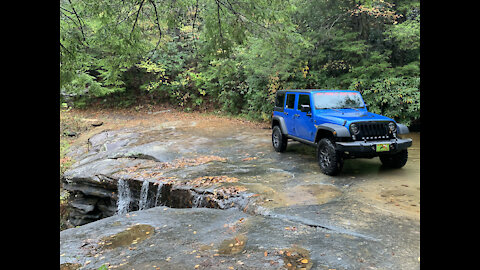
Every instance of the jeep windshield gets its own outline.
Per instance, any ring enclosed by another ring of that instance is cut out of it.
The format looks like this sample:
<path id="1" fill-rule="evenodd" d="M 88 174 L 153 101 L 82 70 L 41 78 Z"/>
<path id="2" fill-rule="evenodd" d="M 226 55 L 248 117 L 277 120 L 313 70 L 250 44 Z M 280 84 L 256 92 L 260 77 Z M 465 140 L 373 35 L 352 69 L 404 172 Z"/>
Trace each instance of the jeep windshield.
<path id="1" fill-rule="evenodd" d="M 331 91 L 326 92 L 318 92 L 313 95 L 314 99 L 315 109 L 337 109 L 354 108 L 352 109 L 360 108 L 364 108 L 365 106 L 360 94 L 357 92 L 332 91 Z"/>

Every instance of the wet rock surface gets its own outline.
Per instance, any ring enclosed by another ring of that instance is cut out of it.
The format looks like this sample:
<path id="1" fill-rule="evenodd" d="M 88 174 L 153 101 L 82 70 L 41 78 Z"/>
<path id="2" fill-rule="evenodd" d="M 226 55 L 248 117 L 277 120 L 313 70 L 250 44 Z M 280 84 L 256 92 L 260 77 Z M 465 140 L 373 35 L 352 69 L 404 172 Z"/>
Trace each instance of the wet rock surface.
<path id="1" fill-rule="evenodd" d="M 105 118 L 95 131 L 79 139 L 79 143 L 71 147 L 69 155 L 76 161 L 64 175 L 64 188 L 71 192 L 71 223 L 79 227 L 61 231 L 60 253 L 61 268 L 81 265 L 82 269 L 97 269 L 103 265 L 115 269 L 375 269 L 419 269 L 419 187 L 419 134 L 411 134 L 414 141 L 407 165 L 398 171 L 383 168 L 378 158 L 369 159 L 346 160 L 342 174 L 334 178 L 320 173 L 313 148 L 290 141 L 286 152 L 281 154 L 274 151 L 271 145 L 271 130 L 244 125 L 229 119 L 211 119 L 168 120 L 169 111 L 161 114 L 168 119 L 159 120 L 153 114 L 140 125 L 111 126 L 112 119 Z"/>

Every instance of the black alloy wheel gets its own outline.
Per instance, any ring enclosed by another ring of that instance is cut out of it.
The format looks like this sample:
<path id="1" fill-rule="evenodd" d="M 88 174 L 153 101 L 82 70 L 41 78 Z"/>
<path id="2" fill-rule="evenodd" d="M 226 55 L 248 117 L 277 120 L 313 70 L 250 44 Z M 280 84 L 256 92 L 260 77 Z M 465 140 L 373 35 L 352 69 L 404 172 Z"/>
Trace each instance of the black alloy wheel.
<path id="1" fill-rule="evenodd" d="M 318 142 L 317 149 L 317 156 L 319 165 L 321 170 L 324 174 L 333 176 L 338 174 L 342 170 L 343 166 L 343 159 L 339 153 L 335 149 L 334 143 L 331 139 L 327 138 L 323 138 Z"/>
<path id="2" fill-rule="evenodd" d="M 279 126 L 274 126 L 273 130 L 272 131 L 272 143 L 275 150 L 275 151 L 280 152 L 284 152 L 286 149 L 288 141 L 288 139 L 282 132 Z"/>

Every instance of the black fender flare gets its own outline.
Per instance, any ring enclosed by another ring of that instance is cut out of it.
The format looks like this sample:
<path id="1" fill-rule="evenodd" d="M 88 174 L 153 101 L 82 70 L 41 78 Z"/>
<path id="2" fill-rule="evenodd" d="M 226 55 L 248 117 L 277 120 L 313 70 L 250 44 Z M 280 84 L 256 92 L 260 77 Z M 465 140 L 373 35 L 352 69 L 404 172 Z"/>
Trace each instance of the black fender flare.
<path id="1" fill-rule="evenodd" d="M 273 116 L 272 118 L 272 122 L 271 126 L 273 129 L 274 125 L 274 122 L 277 121 L 279 122 L 279 125 L 281 130 L 284 135 L 288 135 L 288 133 L 284 118 L 280 116 Z"/>
<path id="2" fill-rule="evenodd" d="M 351 136 L 349 131 L 345 126 L 341 125 L 334 124 L 330 123 L 324 123 L 326 124 L 316 125 L 317 131 L 316 129 L 315 140 L 316 140 L 319 132 L 325 130 L 330 132 L 336 137 L 349 137 Z"/>
<path id="3" fill-rule="evenodd" d="M 408 134 L 409 132 L 409 130 L 407 126 L 402 124 L 397 123 L 397 134 Z"/>

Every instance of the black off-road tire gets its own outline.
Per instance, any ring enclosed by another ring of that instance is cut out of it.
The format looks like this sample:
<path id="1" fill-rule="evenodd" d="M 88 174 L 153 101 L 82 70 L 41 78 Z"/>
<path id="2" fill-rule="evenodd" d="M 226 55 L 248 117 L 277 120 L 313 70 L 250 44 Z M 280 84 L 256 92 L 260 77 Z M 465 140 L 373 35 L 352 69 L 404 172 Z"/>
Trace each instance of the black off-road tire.
<path id="1" fill-rule="evenodd" d="M 287 146 L 288 140 L 287 136 L 283 134 L 279 126 L 274 126 L 272 132 L 272 144 L 276 152 L 283 152 L 285 151 Z"/>
<path id="2" fill-rule="evenodd" d="M 404 166 L 407 162 L 408 158 L 408 152 L 405 148 L 405 150 L 401 150 L 400 152 L 390 155 L 385 155 L 379 156 L 380 160 L 384 166 L 391 168 L 400 168 Z"/>
<path id="3" fill-rule="evenodd" d="M 335 144 L 331 139 L 327 138 L 323 138 L 318 142 L 317 149 L 317 157 L 320 168 L 323 173 L 331 176 L 336 175 L 342 170 L 343 166 L 343 159 L 340 153 L 335 150 Z"/>

